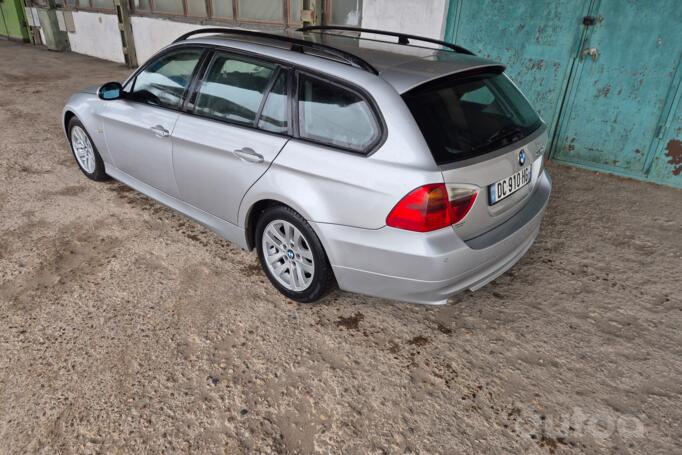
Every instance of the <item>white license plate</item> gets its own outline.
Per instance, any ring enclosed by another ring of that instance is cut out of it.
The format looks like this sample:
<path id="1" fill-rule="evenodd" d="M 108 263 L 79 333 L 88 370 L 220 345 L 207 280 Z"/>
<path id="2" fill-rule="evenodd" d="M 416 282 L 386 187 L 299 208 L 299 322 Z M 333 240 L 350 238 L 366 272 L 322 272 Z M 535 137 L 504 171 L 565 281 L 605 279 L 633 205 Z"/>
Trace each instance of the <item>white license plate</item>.
<path id="1" fill-rule="evenodd" d="M 489 185 L 489 204 L 492 205 L 508 197 L 526 185 L 531 181 L 532 172 L 531 171 L 531 166 L 522 169 L 516 173 L 508 177 Z"/>

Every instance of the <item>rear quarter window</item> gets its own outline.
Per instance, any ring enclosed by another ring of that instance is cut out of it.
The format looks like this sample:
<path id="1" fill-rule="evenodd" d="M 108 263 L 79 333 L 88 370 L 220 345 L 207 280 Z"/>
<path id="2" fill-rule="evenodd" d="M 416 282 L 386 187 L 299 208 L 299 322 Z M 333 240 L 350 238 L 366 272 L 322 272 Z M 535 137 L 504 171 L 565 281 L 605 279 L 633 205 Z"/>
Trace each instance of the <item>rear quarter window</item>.
<path id="1" fill-rule="evenodd" d="M 368 101 L 359 94 L 354 91 L 331 82 L 310 75 L 300 74 L 298 90 L 298 114 L 299 136 L 305 139 L 353 151 L 362 152 L 367 151 L 381 136 L 380 126 Z"/>

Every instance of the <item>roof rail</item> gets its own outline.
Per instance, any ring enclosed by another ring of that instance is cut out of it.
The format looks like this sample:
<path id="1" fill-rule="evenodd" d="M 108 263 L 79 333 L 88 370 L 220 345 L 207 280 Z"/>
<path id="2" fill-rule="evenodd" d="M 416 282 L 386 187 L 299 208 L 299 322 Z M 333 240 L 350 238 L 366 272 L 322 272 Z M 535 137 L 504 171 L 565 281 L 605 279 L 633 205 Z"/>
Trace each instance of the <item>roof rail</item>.
<path id="1" fill-rule="evenodd" d="M 420 41 L 439 45 L 448 48 L 453 51 L 459 53 L 474 55 L 472 52 L 465 48 L 455 44 L 422 36 L 412 35 L 403 33 L 364 28 L 343 26 L 305 26 L 296 30 L 301 32 L 316 31 L 346 31 L 366 33 L 370 33 L 380 35 L 398 37 L 398 44 L 405 45 L 409 45 L 411 40 Z"/>
<path id="2" fill-rule="evenodd" d="M 308 41 L 283 35 L 252 30 L 236 29 L 224 27 L 217 27 L 213 28 L 205 28 L 195 30 L 185 33 L 172 42 L 177 43 L 197 34 L 216 33 L 258 37 L 271 39 L 292 44 L 291 50 L 300 53 L 305 53 L 306 48 L 333 56 L 337 61 L 340 60 L 350 65 L 364 70 L 376 75 L 380 74 L 373 66 L 363 59 L 353 54 L 337 48 L 327 45 Z"/>

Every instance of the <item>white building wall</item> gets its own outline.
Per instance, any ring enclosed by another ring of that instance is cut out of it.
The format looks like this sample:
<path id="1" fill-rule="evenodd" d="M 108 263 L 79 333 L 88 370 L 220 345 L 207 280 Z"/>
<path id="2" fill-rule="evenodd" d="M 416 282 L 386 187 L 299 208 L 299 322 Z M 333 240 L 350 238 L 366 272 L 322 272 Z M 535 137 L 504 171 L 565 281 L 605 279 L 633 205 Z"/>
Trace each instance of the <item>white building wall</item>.
<path id="1" fill-rule="evenodd" d="M 393 31 L 424 36 L 437 39 L 443 39 L 446 15 L 447 15 L 448 0 L 363 0 L 362 27 Z"/>
<path id="2" fill-rule="evenodd" d="M 120 35 L 117 19 L 115 15 L 92 12 L 80 11 L 73 11 L 73 17 L 75 33 L 68 33 L 71 50 L 74 52 L 88 55 L 116 62 L 125 63 Z"/>
<path id="3" fill-rule="evenodd" d="M 363 0 L 362 27 L 398 31 L 440 39 L 443 37 L 448 4 L 448 0 Z M 82 11 L 74 11 L 73 16 L 76 33 L 68 33 L 72 51 L 112 61 L 125 63 L 116 15 Z M 138 63 L 142 64 L 159 50 L 169 44 L 183 33 L 202 27 L 201 25 L 153 17 L 133 16 L 131 20 Z"/>
<path id="4" fill-rule="evenodd" d="M 184 33 L 203 27 L 197 24 L 186 23 L 164 19 L 136 16 L 132 16 L 131 20 L 138 63 L 140 66 L 159 50 L 168 45 Z"/>

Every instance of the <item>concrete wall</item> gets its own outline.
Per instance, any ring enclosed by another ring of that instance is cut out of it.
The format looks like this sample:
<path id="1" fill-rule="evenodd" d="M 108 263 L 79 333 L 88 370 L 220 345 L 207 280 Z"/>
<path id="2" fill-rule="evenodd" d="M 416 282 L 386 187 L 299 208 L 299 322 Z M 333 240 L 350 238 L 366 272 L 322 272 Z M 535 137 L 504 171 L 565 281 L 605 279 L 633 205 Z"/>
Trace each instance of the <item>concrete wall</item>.
<path id="1" fill-rule="evenodd" d="M 363 0 L 362 27 L 396 31 L 439 39 L 443 39 L 445 21 L 447 14 L 448 0 L 443 0 Z"/>
<path id="2" fill-rule="evenodd" d="M 73 17 L 75 29 L 75 33 L 68 33 L 71 51 L 92 56 L 116 62 L 125 63 L 117 19 L 115 15 L 81 11 L 73 11 Z"/>
<path id="3" fill-rule="evenodd" d="M 362 23 L 362 27 L 399 31 L 442 39 L 447 11 L 448 0 L 425 0 L 420 2 L 412 0 L 364 0 Z M 119 32 L 115 15 L 81 11 L 73 11 L 76 33 L 68 33 L 72 51 L 122 63 L 124 59 Z M 138 63 L 142 64 L 159 50 L 169 44 L 181 34 L 202 27 L 201 25 L 160 18 L 133 16 L 131 20 Z"/>
<path id="4" fill-rule="evenodd" d="M 138 62 L 141 65 L 159 50 L 171 43 L 182 34 L 202 27 L 201 25 L 156 18 L 133 16 L 131 19 L 134 39 Z"/>

